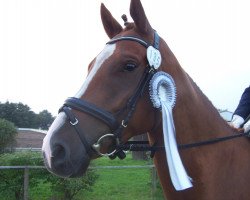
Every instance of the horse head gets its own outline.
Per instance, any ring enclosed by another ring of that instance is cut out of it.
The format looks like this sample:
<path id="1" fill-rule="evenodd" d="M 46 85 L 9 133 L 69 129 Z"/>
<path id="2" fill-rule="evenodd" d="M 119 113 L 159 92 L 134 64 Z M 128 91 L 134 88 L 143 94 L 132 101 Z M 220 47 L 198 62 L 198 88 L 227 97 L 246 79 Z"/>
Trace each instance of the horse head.
<path id="1" fill-rule="evenodd" d="M 111 40 L 107 43 L 99 55 L 90 62 L 88 69 L 88 74 L 86 79 L 82 86 L 75 96 L 66 100 L 57 117 L 51 126 L 44 140 L 42 149 L 46 166 L 52 172 L 60 176 L 67 177 L 74 177 L 82 175 L 86 170 L 91 160 L 103 155 L 113 156 L 116 154 L 121 157 L 124 155 L 118 154 L 116 147 L 118 143 L 124 143 L 133 136 L 145 133 L 155 128 L 155 124 L 159 114 L 153 106 L 150 100 L 148 89 L 148 85 L 153 69 L 149 65 L 147 58 L 147 46 L 154 45 L 162 51 L 161 47 L 162 40 L 151 26 L 146 16 L 140 1 L 136 0 L 131 0 L 130 11 L 131 16 L 134 22 L 129 24 L 125 19 L 125 25 L 124 29 L 115 19 L 103 4 L 101 6 L 101 17 L 104 28 L 107 34 Z"/>

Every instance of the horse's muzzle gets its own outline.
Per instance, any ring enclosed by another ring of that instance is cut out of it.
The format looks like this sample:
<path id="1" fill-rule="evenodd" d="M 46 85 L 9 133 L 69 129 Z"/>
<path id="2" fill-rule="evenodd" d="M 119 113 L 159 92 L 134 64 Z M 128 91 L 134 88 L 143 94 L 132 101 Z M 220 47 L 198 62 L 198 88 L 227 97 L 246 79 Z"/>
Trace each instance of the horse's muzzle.
<path id="1" fill-rule="evenodd" d="M 43 151 L 43 155 L 45 163 L 46 168 L 51 172 L 61 177 L 78 177 L 83 175 L 86 171 L 89 165 L 90 161 L 89 155 L 84 153 L 78 157 L 80 155 L 76 155 L 72 154 L 67 146 L 60 144 L 55 144 L 51 149 L 51 155 L 47 154 Z"/>

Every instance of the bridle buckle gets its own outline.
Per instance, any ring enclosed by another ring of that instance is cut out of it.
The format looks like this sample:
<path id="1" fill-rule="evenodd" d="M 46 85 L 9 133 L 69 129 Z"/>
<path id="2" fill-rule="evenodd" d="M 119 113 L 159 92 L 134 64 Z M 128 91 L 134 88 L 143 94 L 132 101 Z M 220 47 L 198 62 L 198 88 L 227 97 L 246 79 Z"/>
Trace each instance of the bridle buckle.
<path id="1" fill-rule="evenodd" d="M 121 124 L 125 129 L 127 126 L 127 125 L 123 119 Z"/>
<path id="2" fill-rule="evenodd" d="M 74 122 L 70 121 L 70 124 L 73 126 L 77 125 L 79 121 L 78 120 L 76 117 Z"/>

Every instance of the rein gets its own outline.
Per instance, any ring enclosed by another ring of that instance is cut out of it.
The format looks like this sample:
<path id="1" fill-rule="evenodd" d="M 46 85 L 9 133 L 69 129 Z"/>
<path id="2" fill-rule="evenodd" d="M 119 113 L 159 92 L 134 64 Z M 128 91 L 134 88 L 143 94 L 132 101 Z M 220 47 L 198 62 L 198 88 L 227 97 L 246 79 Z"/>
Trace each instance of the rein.
<path id="1" fill-rule="evenodd" d="M 149 151 L 151 152 L 150 156 L 153 157 L 155 152 L 158 151 L 165 150 L 165 146 L 158 146 L 155 144 L 152 146 L 151 147 L 148 141 L 128 141 L 127 143 L 119 145 L 119 147 L 118 148 L 124 151 Z M 245 133 L 236 133 L 233 135 L 223 137 L 215 138 L 208 140 L 197 142 L 193 143 L 181 144 L 178 145 L 178 149 L 183 150 L 198 147 L 213 144 L 229 140 L 239 138 L 244 136 L 248 136 L 250 135 L 250 131 L 249 131 Z"/>
<path id="2" fill-rule="evenodd" d="M 156 143 L 152 146 L 151 147 L 148 141 L 128 141 L 128 142 L 124 144 L 119 146 L 120 149 L 124 151 L 149 151 L 151 152 L 150 157 L 152 158 L 154 155 L 156 151 L 160 151 L 165 150 L 165 146 L 157 146 Z M 192 143 L 182 144 L 177 145 L 179 150 L 183 150 L 193 148 L 207 145 L 214 144 L 225 141 L 238 138 L 245 136 L 250 137 L 250 129 L 248 132 L 244 133 L 236 133 L 232 135 L 228 136 L 215 138 L 203 141 L 196 142 Z M 247 121 L 250 119 L 250 113 L 247 118 L 243 121 L 245 122 L 241 125 L 241 129 Z"/>

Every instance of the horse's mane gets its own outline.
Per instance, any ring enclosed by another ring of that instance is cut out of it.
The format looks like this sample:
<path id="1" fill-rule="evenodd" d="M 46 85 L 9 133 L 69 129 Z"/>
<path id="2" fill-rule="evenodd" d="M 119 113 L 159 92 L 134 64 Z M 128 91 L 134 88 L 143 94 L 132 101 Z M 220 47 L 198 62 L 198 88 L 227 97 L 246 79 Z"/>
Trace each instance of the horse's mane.
<path id="1" fill-rule="evenodd" d="M 189 75 L 189 74 L 186 73 L 191 83 L 196 91 L 199 95 L 204 101 L 202 101 L 206 104 L 205 105 L 209 111 L 210 113 L 211 111 L 213 115 L 218 118 L 219 121 L 220 119 L 220 123 L 223 123 L 228 127 L 234 132 L 236 132 L 240 133 L 244 130 L 242 129 L 237 129 L 231 126 L 229 126 L 229 124 L 223 119 L 219 113 L 218 109 L 216 108 L 210 100 L 203 92 L 200 88 Z"/>
<path id="2" fill-rule="evenodd" d="M 215 108 L 217 110 L 210 100 L 203 92 L 193 79 L 190 77 L 188 73 L 186 73 L 191 83 L 198 94 L 200 94 L 200 96 L 204 99 L 206 103 L 209 108 L 212 107 L 214 111 Z"/>

